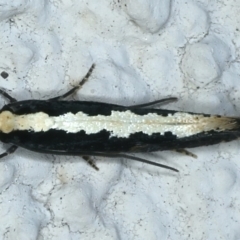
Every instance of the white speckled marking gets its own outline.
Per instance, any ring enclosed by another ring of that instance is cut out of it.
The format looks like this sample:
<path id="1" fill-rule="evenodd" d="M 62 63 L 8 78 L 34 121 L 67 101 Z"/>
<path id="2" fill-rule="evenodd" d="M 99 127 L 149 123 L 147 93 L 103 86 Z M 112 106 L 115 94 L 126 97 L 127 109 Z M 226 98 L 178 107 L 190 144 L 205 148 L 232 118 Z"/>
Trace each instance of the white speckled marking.
<path id="1" fill-rule="evenodd" d="M 104 129 L 111 132 L 111 137 L 121 137 L 126 138 L 135 133 L 140 132 L 150 135 L 156 133 L 164 134 L 166 132 L 171 132 L 179 138 L 187 137 L 199 133 L 212 130 L 219 131 L 233 129 L 237 127 L 236 121 L 232 118 L 212 116 L 208 117 L 203 115 L 192 114 L 180 112 L 173 114 L 169 114 L 167 117 L 158 115 L 155 113 L 150 113 L 143 116 L 135 114 L 129 110 L 124 112 L 112 111 L 111 116 L 105 116 L 101 115 L 95 116 L 89 116 L 84 113 L 80 112 L 76 114 L 69 113 L 56 117 L 50 117 L 48 114 L 41 112 L 35 114 L 15 115 L 6 110 L 0 114 L 0 130 L 3 132 L 8 133 L 14 130 L 26 130 L 38 132 L 43 131 L 45 132 L 51 129 L 59 130 L 63 130 L 69 133 L 76 133 L 82 130 L 89 134 L 94 134 L 99 132 Z"/>

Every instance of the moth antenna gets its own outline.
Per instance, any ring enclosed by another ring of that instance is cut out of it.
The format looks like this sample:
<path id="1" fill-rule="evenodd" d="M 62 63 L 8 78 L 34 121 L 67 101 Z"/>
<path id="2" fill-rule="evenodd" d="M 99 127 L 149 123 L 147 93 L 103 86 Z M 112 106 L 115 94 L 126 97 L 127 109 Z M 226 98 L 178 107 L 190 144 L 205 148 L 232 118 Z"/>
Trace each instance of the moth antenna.
<path id="1" fill-rule="evenodd" d="M 171 170 L 177 172 L 178 172 L 180 171 L 172 167 L 162 164 L 154 162 L 141 158 L 133 156 L 123 154 L 119 154 L 116 156 L 121 157 L 122 157 L 133 160 L 145 163 L 155 166 Z"/>

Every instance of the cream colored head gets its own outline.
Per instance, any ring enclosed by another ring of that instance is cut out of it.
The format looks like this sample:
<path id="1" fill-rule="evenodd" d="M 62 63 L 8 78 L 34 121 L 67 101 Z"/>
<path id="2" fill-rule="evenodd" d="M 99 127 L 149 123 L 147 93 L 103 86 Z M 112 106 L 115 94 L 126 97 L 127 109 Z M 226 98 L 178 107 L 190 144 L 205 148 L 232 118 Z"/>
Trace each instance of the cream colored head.
<path id="1" fill-rule="evenodd" d="M 0 113 L 0 131 L 4 133 L 9 133 L 14 130 L 14 114 L 13 114 L 9 111 L 4 111 Z"/>

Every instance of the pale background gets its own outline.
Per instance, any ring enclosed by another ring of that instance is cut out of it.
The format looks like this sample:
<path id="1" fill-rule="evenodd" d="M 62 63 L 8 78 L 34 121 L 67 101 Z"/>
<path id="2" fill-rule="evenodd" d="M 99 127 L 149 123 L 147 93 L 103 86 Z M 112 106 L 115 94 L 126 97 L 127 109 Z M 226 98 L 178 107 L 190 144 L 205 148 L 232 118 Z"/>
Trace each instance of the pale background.
<path id="1" fill-rule="evenodd" d="M 30 99 L 47 99 L 63 93 L 76 83 L 85 75 L 92 63 L 97 64 L 92 77 L 76 95 L 75 99 L 99 101 L 128 105 L 147 102 L 170 96 L 177 96 L 180 100 L 165 107 L 178 110 L 240 116 L 240 60 L 239 56 L 240 34 L 240 2 L 233 0 L 171 0 L 57 0 L 0 0 L 0 74 L 3 70 L 10 75 L 7 79 L 0 78 L 0 87 L 6 89 L 11 95 L 19 100 Z M 179 174 L 144 164 L 124 159 L 95 158 L 99 171 L 95 171 L 79 157 L 63 157 L 33 153 L 20 149 L 0 162 L 0 239 L 9 240 L 21 240 L 36 239 L 40 240 L 117 239 L 129 240 L 190 239 L 240 239 L 240 156 L 239 141 L 192 149 L 194 153 L 198 155 L 196 159 L 170 152 L 160 152 L 144 155 L 147 159 L 164 163 L 180 170 Z M 7 103 L 1 96 L 0 101 L 1 106 Z"/>

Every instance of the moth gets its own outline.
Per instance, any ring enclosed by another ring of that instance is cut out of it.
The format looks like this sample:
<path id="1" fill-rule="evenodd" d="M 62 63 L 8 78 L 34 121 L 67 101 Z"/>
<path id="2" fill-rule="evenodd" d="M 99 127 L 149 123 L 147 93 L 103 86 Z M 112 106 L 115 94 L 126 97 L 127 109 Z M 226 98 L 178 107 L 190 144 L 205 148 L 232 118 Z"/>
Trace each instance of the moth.
<path id="1" fill-rule="evenodd" d="M 39 153 L 65 155 L 81 156 L 97 169 L 91 161 L 89 156 L 122 157 L 177 171 L 177 169 L 168 166 L 131 155 L 133 153 L 162 151 L 165 150 L 173 150 L 185 153 L 194 157 L 195 155 L 184 149 L 216 144 L 222 141 L 230 141 L 238 138 L 240 134 L 240 120 L 236 117 L 229 117 L 188 112 L 183 112 L 153 108 L 154 105 L 176 100 L 176 98 L 167 98 L 143 104 L 130 106 L 123 106 L 107 103 L 84 101 L 66 101 L 65 99 L 81 88 L 89 78 L 95 66 L 94 63 L 85 76 L 78 85 L 74 87 L 63 95 L 46 100 L 32 100 L 18 101 L 3 90 L 0 90 L 1 94 L 11 102 L 4 106 L 0 111 L 0 141 L 11 145 L 4 153 L 0 154 L 0 158 L 4 157 L 13 152 L 20 147 Z"/>

